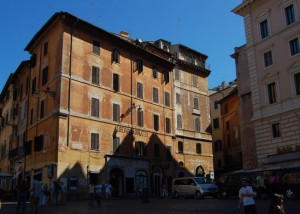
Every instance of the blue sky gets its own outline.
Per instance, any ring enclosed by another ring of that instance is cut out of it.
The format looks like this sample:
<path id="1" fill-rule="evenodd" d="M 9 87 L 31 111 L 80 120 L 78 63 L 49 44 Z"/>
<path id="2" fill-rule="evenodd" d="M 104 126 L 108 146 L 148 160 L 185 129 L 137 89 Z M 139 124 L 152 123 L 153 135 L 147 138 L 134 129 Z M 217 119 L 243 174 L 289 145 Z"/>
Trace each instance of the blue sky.
<path id="1" fill-rule="evenodd" d="M 231 0 L 227 1 L 219 0 L 211 0 L 207 1 L 203 0 L 1 0 L 0 5 L 0 25 L 1 29 L 0 40 L 0 46 L 2 50 L 0 54 L 1 59 L 0 66 L 0 91 L 3 88 L 8 76 L 16 70 L 21 61 L 29 59 L 29 54 L 23 50 L 35 34 L 55 12 L 64 11 L 68 12 L 80 18 L 104 29 L 110 32 L 117 33 L 124 31 L 129 32 L 131 38 L 139 38 L 145 41 L 153 41 L 159 39 L 164 39 L 169 41 L 173 44 L 182 44 L 191 48 L 208 56 L 207 64 L 211 71 L 209 78 L 209 88 L 220 85 L 222 81 L 228 82 L 235 79 L 235 65 L 234 61 L 230 56 L 234 51 L 234 47 L 238 47 L 245 44 L 245 35 L 244 31 L 243 18 L 231 12 L 231 10 L 240 4 L 243 0 Z"/>

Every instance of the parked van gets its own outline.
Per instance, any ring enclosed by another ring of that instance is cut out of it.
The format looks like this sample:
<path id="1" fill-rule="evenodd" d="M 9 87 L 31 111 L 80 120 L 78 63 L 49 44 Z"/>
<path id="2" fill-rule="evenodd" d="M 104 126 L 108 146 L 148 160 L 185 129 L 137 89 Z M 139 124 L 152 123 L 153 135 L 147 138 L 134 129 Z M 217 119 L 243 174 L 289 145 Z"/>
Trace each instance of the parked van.
<path id="1" fill-rule="evenodd" d="M 204 192 L 202 188 L 193 177 L 183 177 L 185 178 L 181 178 L 173 179 L 172 186 L 172 196 L 175 198 L 183 197 L 187 197 L 202 198 Z"/>

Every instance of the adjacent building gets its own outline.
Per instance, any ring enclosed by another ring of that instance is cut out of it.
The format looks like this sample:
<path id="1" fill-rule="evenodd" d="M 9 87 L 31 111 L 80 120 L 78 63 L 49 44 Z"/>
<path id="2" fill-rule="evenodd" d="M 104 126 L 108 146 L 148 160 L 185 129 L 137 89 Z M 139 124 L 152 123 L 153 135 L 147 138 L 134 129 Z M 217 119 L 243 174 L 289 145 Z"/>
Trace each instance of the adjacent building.
<path id="1" fill-rule="evenodd" d="M 248 1 L 244 0 L 241 4 L 234 9 L 233 12 L 240 15 L 244 18 L 246 37 L 246 44 L 245 49 L 248 59 L 248 64 L 253 114 L 251 120 L 254 125 L 256 146 L 257 160 L 258 166 L 262 168 L 272 168 L 299 165 L 300 161 L 300 58 L 299 31 L 300 23 L 299 16 L 300 6 L 299 1 L 291 0 L 254 0 Z"/>

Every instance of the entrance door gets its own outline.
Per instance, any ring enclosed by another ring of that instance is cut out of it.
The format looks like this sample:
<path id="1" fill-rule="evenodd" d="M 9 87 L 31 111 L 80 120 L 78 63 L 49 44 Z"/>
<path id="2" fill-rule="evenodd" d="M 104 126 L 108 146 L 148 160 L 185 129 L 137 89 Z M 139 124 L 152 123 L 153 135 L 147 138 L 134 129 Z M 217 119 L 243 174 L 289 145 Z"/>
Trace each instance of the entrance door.
<path id="1" fill-rule="evenodd" d="M 161 174 L 155 174 L 153 175 L 154 185 L 154 192 L 155 196 L 159 197 L 161 192 L 161 178 L 162 180 Z"/>
<path id="2" fill-rule="evenodd" d="M 122 170 L 118 168 L 115 168 L 110 171 L 110 183 L 112 187 L 112 196 L 115 197 L 122 197 L 124 192 L 124 185 L 123 181 L 124 179 L 124 175 Z"/>

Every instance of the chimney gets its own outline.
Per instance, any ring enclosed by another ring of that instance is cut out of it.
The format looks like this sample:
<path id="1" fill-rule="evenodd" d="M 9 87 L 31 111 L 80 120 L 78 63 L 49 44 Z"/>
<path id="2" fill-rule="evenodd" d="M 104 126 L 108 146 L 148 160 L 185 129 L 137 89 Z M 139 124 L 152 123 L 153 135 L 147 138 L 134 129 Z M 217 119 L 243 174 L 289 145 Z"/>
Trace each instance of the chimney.
<path id="1" fill-rule="evenodd" d="M 129 33 L 124 31 L 122 31 L 118 34 L 121 36 L 126 37 L 124 38 L 129 38 Z"/>
<path id="2" fill-rule="evenodd" d="M 224 81 L 222 81 L 221 85 L 221 89 L 225 89 L 226 87 L 226 82 Z"/>

